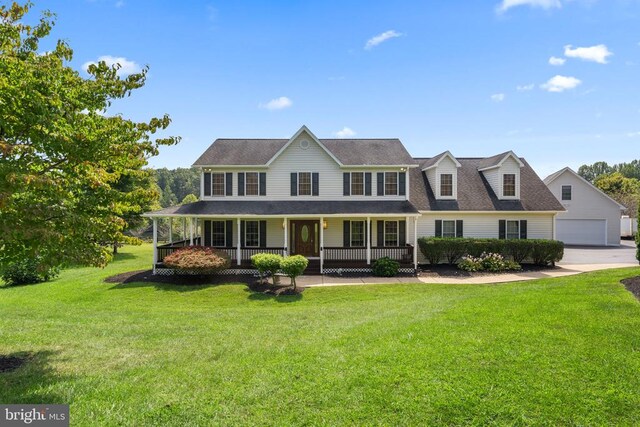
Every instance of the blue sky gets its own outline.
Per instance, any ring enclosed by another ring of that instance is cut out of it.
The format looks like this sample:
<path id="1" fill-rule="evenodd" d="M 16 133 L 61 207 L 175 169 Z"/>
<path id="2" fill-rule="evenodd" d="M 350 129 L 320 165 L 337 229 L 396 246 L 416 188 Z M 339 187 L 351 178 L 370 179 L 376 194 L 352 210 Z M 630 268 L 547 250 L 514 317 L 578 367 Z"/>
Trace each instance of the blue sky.
<path id="1" fill-rule="evenodd" d="M 511 149 L 526 158 L 542 176 L 567 165 L 573 167 L 601 160 L 613 163 L 640 158 L 640 0 L 549 0 L 315 1 L 214 1 L 61 0 L 37 4 L 56 12 L 59 20 L 52 35 L 68 40 L 75 53 L 72 65 L 80 71 L 85 64 L 105 56 L 119 59 L 128 71 L 149 64 L 150 70 L 146 86 L 110 109 L 109 114 L 120 113 L 138 120 L 167 113 L 174 119 L 169 133 L 184 137 L 179 146 L 164 148 L 150 163 L 158 167 L 188 167 L 216 137 L 287 138 L 305 124 L 320 138 L 347 135 L 357 137 L 399 137 L 413 156 L 431 156 L 448 149 L 456 156 L 488 156 Z"/>

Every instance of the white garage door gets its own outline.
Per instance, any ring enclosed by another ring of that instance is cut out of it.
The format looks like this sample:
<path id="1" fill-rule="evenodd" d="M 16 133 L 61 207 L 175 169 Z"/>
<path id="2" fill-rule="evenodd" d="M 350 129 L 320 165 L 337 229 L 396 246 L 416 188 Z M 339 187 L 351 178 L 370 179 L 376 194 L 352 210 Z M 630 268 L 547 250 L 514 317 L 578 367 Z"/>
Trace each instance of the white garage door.
<path id="1" fill-rule="evenodd" d="M 557 240 L 563 241 L 565 244 L 582 245 L 591 245 L 606 246 L 606 220 L 595 220 L 569 219 L 563 220 L 557 219 L 556 224 L 557 229 L 556 234 Z"/>

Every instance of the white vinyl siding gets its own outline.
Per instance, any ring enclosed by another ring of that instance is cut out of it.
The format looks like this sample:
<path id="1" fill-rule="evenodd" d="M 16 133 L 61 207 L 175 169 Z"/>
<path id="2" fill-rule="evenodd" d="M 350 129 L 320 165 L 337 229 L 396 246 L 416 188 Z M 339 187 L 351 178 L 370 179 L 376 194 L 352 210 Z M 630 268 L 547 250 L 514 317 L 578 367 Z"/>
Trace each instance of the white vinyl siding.
<path id="1" fill-rule="evenodd" d="M 606 230 L 607 238 L 606 244 L 612 246 L 618 246 L 620 243 L 620 237 L 621 233 L 620 226 L 621 210 L 619 206 L 597 189 L 588 184 L 568 170 L 566 171 L 551 182 L 548 187 L 553 194 L 560 202 L 567 211 L 558 214 L 557 221 L 570 219 L 581 220 L 606 220 L 607 226 Z M 571 186 L 571 200 L 562 200 L 562 186 Z M 601 240 L 598 236 L 591 240 Z M 589 234 L 589 229 L 584 231 Z"/>

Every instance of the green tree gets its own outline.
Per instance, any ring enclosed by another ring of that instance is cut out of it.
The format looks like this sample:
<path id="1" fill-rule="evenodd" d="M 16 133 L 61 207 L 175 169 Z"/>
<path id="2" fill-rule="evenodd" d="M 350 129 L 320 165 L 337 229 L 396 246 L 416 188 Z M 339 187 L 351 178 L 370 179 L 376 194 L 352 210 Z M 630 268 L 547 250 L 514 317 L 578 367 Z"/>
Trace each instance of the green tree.
<path id="1" fill-rule="evenodd" d="M 153 139 L 152 135 L 167 128 L 170 123 L 169 117 L 153 118 L 146 122 L 136 122 L 119 116 L 104 115 L 112 101 L 124 98 L 145 84 L 147 70 L 122 78 L 118 76 L 119 64 L 109 68 L 104 62 L 89 66 L 87 79 L 69 66 L 73 53 L 66 41 L 58 40 L 54 49 L 44 54 L 39 53 L 39 43 L 50 34 L 54 21 L 53 13 L 44 12 L 37 24 L 29 25 L 27 14 L 31 4 L 22 5 L 0 6 L 0 210 L 0 268 L 20 260 L 38 258 L 45 267 L 70 263 L 103 267 L 112 257 L 108 243 L 130 240 L 124 234 L 131 209 L 127 206 L 138 193 L 117 188 L 123 179 L 135 178 L 150 157 L 156 155 L 160 146 L 174 144 L 179 138 L 170 137 Z"/>
<path id="2" fill-rule="evenodd" d="M 613 173 L 614 169 L 604 161 L 600 161 L 595 163 L 591 165 L 583 165 L 579 167 L 578 172 L 579 175 L 588 181 L 593 183 L 597 177 L 604 174 L 608 174 Z"/>
<path id="3" fill-rule="evenodd" d="M 632 217 L 637 213 L 639 198 L 640 200 L 640 180 L 633 178 L 628 178 L 624 176 L 619 172 L 615 172 L 610 174 L 600 176 L 595 180 L 594 185 L 604 192 L 619 203 L 626 207 L 624 213 Z"/>
<path id="4" fill-rule="evenodd" d="M 198 201 L 198 197 L 193 194 L 187 194 L 182 200 L 180 204 L 183 205 L 196 202 Z"/>

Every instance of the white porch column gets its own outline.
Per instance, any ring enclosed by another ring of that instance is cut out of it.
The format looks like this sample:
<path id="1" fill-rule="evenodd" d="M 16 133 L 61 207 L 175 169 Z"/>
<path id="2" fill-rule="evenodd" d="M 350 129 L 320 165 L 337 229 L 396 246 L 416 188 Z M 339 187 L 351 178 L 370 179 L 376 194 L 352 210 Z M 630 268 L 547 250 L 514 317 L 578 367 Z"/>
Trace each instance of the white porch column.
<path id="1" fill-rule="evenodd" d="M 241 264 L 241 221 L 239 217 L 237 220 L 237 250 L 236 248 L 237 265 L 240 266 Z"/>
<path id="2" fill-rule="evenodd" d="M 324 218 L 320 217 L 320 248 L 320 274 L 323 274 L 324 251 Z"/>
<path id="3" fill-rule="evenodd" d="M 190 246 L 193 246 L 194 242 L 194 231 L 193 222 L 193 218 L 191 218 L 189 219 L 190 237 Z"/>
<path id="4" fill-rule="evenodd" d="M 284 237 L 284 244 L 283 242 L 284 251 L 283 256 L 288 256 L 288 220 L 285 216 L 283 219 Z"/>
<path id="5" fill-rule="evenodd" d="M 416 251 L 418 250 L 417 243 L 417 225 L 418 217 L 414 217 L 414 238 L 413 257 L 414 269 L 418 270 L 417 269 L 417 263 L 418 265 L 417 256 L 418 252 Z"/>
<path id="6" fill-rule="evenodd" d="M 157 242 L 158 244 L 157 235 L 157 219 L 153 217 L 153 274 L 156 274 L 156 265 L 158 261 L 158 255 Z"/>
<path id="7" fill-rule="evenodd" d="M 183 217 L 182 222 L 182 239 L 183 241 L 187 239 L 186 222 L 186 217 Z"/>
<path id="8" fill-rule="evenodd" d="M 173 242 L 173 235 L 172 224 L 173 218 L 170 217 L 169 220 L 169 243 L 172 244 Z"/>
<path id="9" fill-rule="evenodd" d="M 371 265 L 371 221 L 370 217 L 366 217 L 366 249 L 367 265 Z"/>

